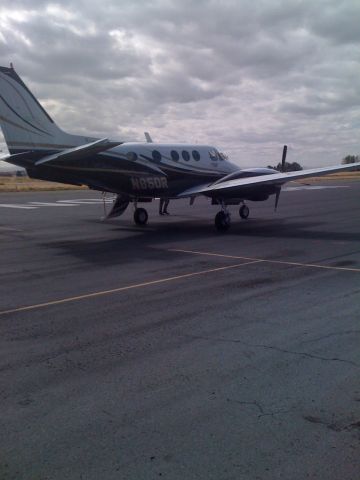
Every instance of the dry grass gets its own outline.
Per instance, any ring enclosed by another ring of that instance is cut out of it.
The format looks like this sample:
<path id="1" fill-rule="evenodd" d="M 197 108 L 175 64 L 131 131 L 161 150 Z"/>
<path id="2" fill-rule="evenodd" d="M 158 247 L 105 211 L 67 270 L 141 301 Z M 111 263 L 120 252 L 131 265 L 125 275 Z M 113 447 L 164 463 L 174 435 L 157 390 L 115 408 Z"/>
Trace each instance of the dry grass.
<path id="1" fill-rule="evenodd" d="M 360 180 L 360 171 L 357 171 L 353 172 L 342 172 L 330 174 L 325 176 L 315 177 L 311 177 L 304 179 L 299 180 L 299 182 L 303 182 L 305 180 L 308 182 L 328 181 L 343 180 Z"/>
<path id="2" fill-rule="evenodd" d="M 0 192 L 13 192 L 38 191 L 61 190 L 73 190 L 86 189 L 87 187 L 74 186 L 60 183 L 50 182 L 39 180 L 31 179 L 27 177 L 18 177 L 14 176 L 8 177 L 4 176 L 0 176 Z"/>

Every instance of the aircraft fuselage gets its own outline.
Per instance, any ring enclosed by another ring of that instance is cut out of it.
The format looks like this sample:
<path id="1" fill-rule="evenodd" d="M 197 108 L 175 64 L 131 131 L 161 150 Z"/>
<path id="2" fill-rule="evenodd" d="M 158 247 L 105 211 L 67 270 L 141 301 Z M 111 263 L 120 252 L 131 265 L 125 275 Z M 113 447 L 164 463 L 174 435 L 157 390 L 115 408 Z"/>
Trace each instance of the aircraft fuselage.
<path id="1" fill-rule="evenodd" d="M 124 143 L 108 151 L 78 160 L 75 167 L 71 161 L 54 162 L 50 165 L 33 166 L 36 160 L 53 152 L 37 150 L 23 160 L 19 160 L 19 164 L 27 169 L 30 176 L 47 180 L 69 182 L 80 184 L 86 184 L 95 189 L 127 194 L 131 197 L 175 196 L 187 188 L 201 184 L 210 183 L 239 170 L 239 167 L 233 164 L 214 147 L 205 145 L 178 144 L 136 143 Z"/>

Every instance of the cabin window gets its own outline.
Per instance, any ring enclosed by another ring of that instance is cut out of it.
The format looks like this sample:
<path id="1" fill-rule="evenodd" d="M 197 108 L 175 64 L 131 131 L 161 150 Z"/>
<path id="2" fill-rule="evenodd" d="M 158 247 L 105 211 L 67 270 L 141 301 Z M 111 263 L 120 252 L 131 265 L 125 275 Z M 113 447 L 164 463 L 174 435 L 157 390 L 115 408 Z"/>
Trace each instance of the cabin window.
<path id="1" fill-rule="evenodd" d="M 199 161 L 200 159 L 200 154 L 197 150 L 193 150 L 192 153 L 192 155 L 195 161 Z"/>
<path id="2" fill-rule="evenodd" d="M 126 155 L 128 160 L 132 161 L 136 161 L 138 157 L 136 153 L 134 152 L 128 152 Z"/>
<path id="3" fill-rule="evenodd" d="M 182 157 L 185 161 L 189 161 L 190 159 L 190 155 L 187 151 L 183 150 L 182 153 Z"/>
<path id="4" fill-rule="evenodd" d="M 155 150 L 153 150 L 152 153 L 153 160 L 158 163 L 160 163 L 162 158 L 161 153 L 159 151 Z"/>
<path id="5" fill-rule="evenodd" d="M 171 152 L 171 156 L 172 160 L 177 162 L 178 160 L 179 162 L 179 153 L 177 151 L 173 150 Z"/>

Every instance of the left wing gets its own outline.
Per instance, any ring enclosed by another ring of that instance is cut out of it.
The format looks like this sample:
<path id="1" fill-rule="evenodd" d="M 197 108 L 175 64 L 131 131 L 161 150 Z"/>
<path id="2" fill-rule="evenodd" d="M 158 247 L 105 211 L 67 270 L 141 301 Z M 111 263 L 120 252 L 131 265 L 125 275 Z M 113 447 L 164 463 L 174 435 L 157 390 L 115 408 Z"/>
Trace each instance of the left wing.
<path id="1" fill-rule="evenodd" d="M 240 178 L 221 182 L 221 179 L 212 184 L 198 186 L 187 190 L 178 195 L 178 197 L 186 197 L 194 195 L 207 194 L 215 193 L 216 194 L 227 193 L 236 196 L 237 191 L 241 191 L 245 187 L 267 185 L 275 185 L 280 187 L 287 182 L 308 177 L 322 176 L 327 174 L 349 170 L 360 167 L 360 162 L 350 164 L 327 167 L 317 168 L 293 172 L 268 174 L 244 178 Z"/>

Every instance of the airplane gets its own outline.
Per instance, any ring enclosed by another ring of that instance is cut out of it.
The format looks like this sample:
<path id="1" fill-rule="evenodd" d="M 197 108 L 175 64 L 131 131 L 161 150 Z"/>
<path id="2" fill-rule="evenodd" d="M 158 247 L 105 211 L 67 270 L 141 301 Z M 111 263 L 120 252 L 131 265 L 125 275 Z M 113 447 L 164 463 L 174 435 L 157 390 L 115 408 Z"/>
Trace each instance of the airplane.
<path id="1" fill-rule="evenodd" d="M 116 194 L 111 210 L 105 218 L 113 218 L 122 215 L 131 202 L 134 206 L 134 222 L 138 225 L 145 225 L 148 221 L 148 214 L 145 208 L 137 206 L 159 197 L 169 199 L 190 198 L 190 205 L 198 195 L 209 197 L 212 204 L 219 205 L 220 210 L 215 217 L 215 228 L 224 232 L 232 225 L 228 205 L 240 205 L 239 214 L 242 219 L 248 218 L 250 211 L 246 201 L 263 202 L 275 195 L 275 211 L 278 205 L 281 189 L 286 182 L 348 170 L 360 167 L 360 162 L 351 164 L 317 168 L 293 172 L 284 172 L 287 149 L 284 145 L 280 172 L 271 168 L 252 168 L 242 169 L 228 160 L 227 156 L 211 145 L 155 143 L 146 131 L 146 142 L 124 142 L 70 134 L 60 129 L 30 91 L 10 63 L 10 67 L 0 67 L 0 123 L 9 152 L 2 160 L 26 169 L 28 176 L 32 178 L 75 185 L 85 185 L 94 190 Z"/>

